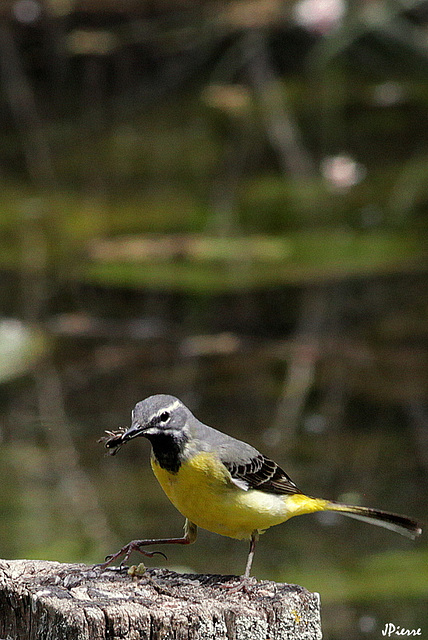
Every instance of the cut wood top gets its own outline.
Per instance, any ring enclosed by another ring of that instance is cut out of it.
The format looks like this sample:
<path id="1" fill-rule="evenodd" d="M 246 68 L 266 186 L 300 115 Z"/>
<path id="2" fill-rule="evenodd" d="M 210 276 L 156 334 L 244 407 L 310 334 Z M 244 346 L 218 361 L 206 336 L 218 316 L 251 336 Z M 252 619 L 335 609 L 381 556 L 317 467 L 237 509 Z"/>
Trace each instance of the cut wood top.
<path id="1" fill-rule="evenodd" d="M 149 568 L 143 576 L 132 577 L 127 572 L 109 569 L 102 573 L 90 566 L 79 564 L 63 564 L 56 562 L 25 560 L 2 561 L 0 563 L 0 637 L 11 637 L 17 640 L 41 640 L 50 638 L 72 640 L 127 638 L 206 640 L 214 639 L 219 640 L 293 640 L 314 640 L 321 638 L 319 596 L 297 585 L 280 584 L 268 581 L 254 581 L 248 591 L 232 591 L 225 586 L 233 584 L 236 576 L 181 574 L 165 569 Z"/>

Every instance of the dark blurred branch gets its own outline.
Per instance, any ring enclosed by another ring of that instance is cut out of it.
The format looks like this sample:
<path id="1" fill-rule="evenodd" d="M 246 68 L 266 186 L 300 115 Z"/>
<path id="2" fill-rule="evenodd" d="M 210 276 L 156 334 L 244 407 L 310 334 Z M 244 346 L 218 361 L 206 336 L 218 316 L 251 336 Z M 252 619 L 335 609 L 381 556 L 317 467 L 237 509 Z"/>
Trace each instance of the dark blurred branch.
<path id="1" fill-rule="evenodd" d="M 107 176 L 106 155 L 104 149 L 104 137 L 107 121 L 105 109 L 106 63 L 100 56 L 91 55 L 86 57 L 84 62 L 82 108 L 82 138 L 81 143 L 84 150 L 83 178 L 87 195 L 97 201 L 105 197 L 107 189 Z"/>
<path id="2" fill-rule="evenodd" d="M 231 131 L 228 139 L 225 143 L 224 159 L 221 168 L 221 172 L 214 184 L 212 206 L 213 210 L 211 218 L 208 223 L 209 230 L 221 236 L 232 235 L 239 232 L 239 226 L 237 200 L 239 186 L 244 174 L 245 166 L 248 159 L 251 146 L 251 136 L 245 121 L 241 119 L 231 123 Z"/>
<path id="3" fill-rule="evenodd" d="M 278 157 L 283 173 L 288 173 L 295 177 L 305 177 L 312 174 L 314 167 L 309 154 L 303 144 L 299 129 L 286 102 L 285 90 L 275 73 L 271 63 L 266 36 L 262 30 L 253 29 L 247 31 L 243 39 L 244 54 L 249 60 L 247 67 L 249 81 L 254 90 L 268 138 Z"/>
<path id="4" fill-rule="evenodd" d="M 38 368 L 34 375 L 37 393 L 40 422 L 49 447 L 50 456 L 62 495 L 61 504 L 65 511 L 71 511 L 76 521 L 80 523 L 89 540 L 96 542 L 101 552 L 114 546 L 115 540 L 98 499 L 97 493 L 90 479 L 82 467 L 68 426 L 68 422 L 63 403 L 63 390 L 59 376 L 53 364 L 46 362 L 44 366 Z"/>
<path id="5" fill-rule="evenodd" d="M 22 202 L 20 214 L 21 219 L 18 228 L 20 247 L 20 271 L 21 279 L 20 283 L 21 305 L 22 315 L 26 322 L 33 324 L 38 322 L 42 316 L 45 304 L 49 297 L 47 272 L 48 266 L 48 248 L 47 237 L 42 222 L 42 218 L 45 213 L 43 199 L 34 198 Z"/>
<path id="6" fill-rule="evenodd" d="M 0 22 L 0 65 L 2 82 L 16 126 L 21 137 L 29 173 L 35 186 L 48 190 L 55 190 L 56 180 L 48 142 L 42 121 L 38 113 L 34 94 L 26 77 L 24 69 L 10 28 L 6 22 Z"/>
<path id="7" fill-rule="evenodd" d="M 208 62 L 215 56 L 222 41 L 223 33 L 218 33 L 212 21 L 208 20 L 197 23 L 197 27 L 186 24 L 186 38 L 177 42 L 175 48 L 169 50 L 163 42 L 174 38 L 167 28 L 163 31 L 155 20 L 149 20 L 143 29 L 139 29 L 138 23 L 129 23 L 127 31 L 121 32 L 121 41 L 122 47 L 133 45 L 144 46 L 153 53 L 153 62 L 143 75 L 134 73 L 132 86 L 112 100 L 116 118 L 120 121 L 126 121 L 144 108 L 166 98 L 197 76 Z M 132 37 L 128 33 L 139 33 L 138 38 Z"/>
<path id="8" fill-rule="evenodd" d="M 304 292 L 298 324 L 293 341 L 293 350 L 288 362 L 287 371 L 283 385 L 283 389 L 277 405 L 275 418 L 270 432 L 274 443 L 283 440 L 291 442 L 294 438 L 306 401 L 314 383 L 316 368 L 320 355 L 320 336 L 325 323 L 329 308 L 328 298 L 329 294 L 327 287 L 310 287 Z"/>
<path id="9" fill-rule="evenodd" d="M 421 402 L 415 401 L 410 401 L 403 407 L 409 418 L 410 424 L 414 434 L 416 445 L 416 450 L 422 464 L 427 471 L 428 469 L 428 408 Z"/>

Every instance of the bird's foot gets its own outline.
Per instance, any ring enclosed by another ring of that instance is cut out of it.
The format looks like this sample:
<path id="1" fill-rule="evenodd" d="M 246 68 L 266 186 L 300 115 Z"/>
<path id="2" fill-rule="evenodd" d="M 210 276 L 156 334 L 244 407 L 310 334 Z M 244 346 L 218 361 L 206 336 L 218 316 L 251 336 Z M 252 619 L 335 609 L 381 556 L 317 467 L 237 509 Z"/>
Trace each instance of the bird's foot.
<path id="1" fill-rule="evenodd" d="M 157 555 L 162 555 L 166 559 L 168 558 L 163 552 L 159 551 L 145 551 L 142 547 L 146 541 L 142 540 L 134 540 L 129 543 L 123 547 L 117 552 L 109 555 L 105 557 L 105 562 L 100 564 L 94 565 L 94 568 L 100 569 L 102 573 L 110 564 L 114 562 L 119 558 L 123 556 L 122 560 L 120 564 L 120 568 L 122 568 L 132 552 L 137 551 L 147 557 L 151 558 Z"/>
<path id="2" fill-rule="evenodd" d="M 240 576 L 236 578 L 239 583 L 235 584 L 235 578 L 232 583 L 222 583 L 221 587 L 225 589 L 230 593 L 234 593 L 243 592 L 248 594 L 252 592 L 257 582 L 256 578 L 248 576 Z"/>

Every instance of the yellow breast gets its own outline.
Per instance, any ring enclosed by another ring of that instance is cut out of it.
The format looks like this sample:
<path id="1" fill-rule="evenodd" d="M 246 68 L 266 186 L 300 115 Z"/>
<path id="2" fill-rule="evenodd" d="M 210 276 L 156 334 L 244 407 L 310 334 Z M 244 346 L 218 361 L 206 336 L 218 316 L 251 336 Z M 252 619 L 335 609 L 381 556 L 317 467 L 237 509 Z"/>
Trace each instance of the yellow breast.
<path id="1" fill-rule="evenodd" d="M 183 464 L 177 473 L 172 473 L 161 468 L 153 457 L 151 462 L 154 473 L 167 496 L 178 510 L 196 525 L 216 533 L 238 539 L 249 538 L 254 530 L 262 531 L 286 520 L 291 516 L 320 509 L 308 504 L 302 504 L 306 501 L 316 502 L 312 499 L 301 495 L 299 501 L 296 496 L 286 496 L 271 494 L 256 490 L 243 490 L 232 482 L 229 473 L 222 463 L 208 452 L 202 452 Z"/>

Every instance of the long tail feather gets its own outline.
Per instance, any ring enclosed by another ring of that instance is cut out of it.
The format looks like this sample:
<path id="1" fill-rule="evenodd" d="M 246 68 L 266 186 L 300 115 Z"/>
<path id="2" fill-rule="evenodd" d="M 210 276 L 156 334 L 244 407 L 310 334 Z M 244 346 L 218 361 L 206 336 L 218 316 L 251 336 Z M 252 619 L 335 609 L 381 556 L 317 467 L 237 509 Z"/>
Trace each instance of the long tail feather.
<path id="1" fill-rule="evenodd" d="M 416 521 L 408 517 L 380 510 L 359 506 L 351 506 L 333 502 L 328 502 L 327 510 L 339 512 L 344 515 L 388 529 L 413 539 L 422 533 L 422 528 Z"/>

